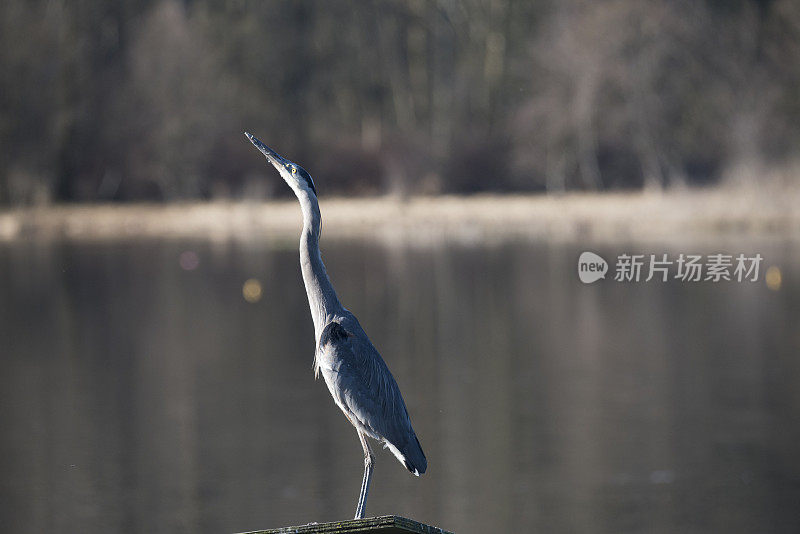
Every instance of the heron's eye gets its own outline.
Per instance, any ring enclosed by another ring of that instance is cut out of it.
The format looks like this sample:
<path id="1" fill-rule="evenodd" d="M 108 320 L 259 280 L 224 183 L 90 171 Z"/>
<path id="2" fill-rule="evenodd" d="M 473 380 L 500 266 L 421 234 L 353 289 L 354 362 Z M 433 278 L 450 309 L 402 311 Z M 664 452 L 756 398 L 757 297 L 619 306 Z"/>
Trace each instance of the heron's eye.
<path id="1" fill-rule="evenodd" d="M 292 169 L 291 167 L 291 171 L 294 175 L 297 171 L 296 168 L 293 167 Z"/>

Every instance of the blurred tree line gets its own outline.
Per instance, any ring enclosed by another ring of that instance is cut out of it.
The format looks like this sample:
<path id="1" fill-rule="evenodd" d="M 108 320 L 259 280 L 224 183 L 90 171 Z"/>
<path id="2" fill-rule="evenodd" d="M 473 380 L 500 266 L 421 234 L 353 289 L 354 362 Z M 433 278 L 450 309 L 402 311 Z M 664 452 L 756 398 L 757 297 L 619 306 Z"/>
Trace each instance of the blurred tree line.
<path id="1" fill-rule="evenodd" d="M 330 2 L 319 0 L 2 0 L 0 12 L 0 204 L 44 203 L 51 201 L 170 200 L 197 198 L 258 198 L 286 192 L 241 134 L 246 129 L 309 170 L 324 194 L 430 194 L 450 192 L 649 188 L 717 181 L 736 165 L 782 165 L 797 157 L 800 138 L 800 3 L 795 0 L 369 0 Z"/>

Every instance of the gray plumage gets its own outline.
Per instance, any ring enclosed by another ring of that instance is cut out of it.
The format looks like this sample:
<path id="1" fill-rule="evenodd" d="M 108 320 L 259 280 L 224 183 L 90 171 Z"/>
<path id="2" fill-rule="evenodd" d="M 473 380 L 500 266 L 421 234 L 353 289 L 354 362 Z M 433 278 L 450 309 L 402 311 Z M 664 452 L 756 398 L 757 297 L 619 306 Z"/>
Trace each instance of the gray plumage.
<path id="1" fill-rule="evenodd" d="M 382 358 L 369 339 L 354 315 L 340 304 L 321 259 L 319 244 L 321 217 L 314 183 L 307 171 L 278 154 L 249 133 L 244 134 L 265 156 L 295 193 L 300 203 L 303 216 L 303 228 L 300 241 L 300 264 L 314 326 L 316 345 L 314 363 L 315 377 L 321 374 L 336 403 L 356 429 L 364 451 L 365 467 L 355 518 L 363 518 L 373 467 L 374 457 L 366 436 L 382 442 L 411 473 L 418 475 L 426 471 L 427 461 L 411 424 L 406 407 L 396 382 Z"/>

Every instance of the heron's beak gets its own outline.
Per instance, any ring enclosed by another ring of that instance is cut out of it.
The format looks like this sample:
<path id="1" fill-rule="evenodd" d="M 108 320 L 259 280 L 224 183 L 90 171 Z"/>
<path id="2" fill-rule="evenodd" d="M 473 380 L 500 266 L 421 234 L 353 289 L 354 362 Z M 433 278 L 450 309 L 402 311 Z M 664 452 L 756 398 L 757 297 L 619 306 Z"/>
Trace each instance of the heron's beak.
<path id="1" fill-rule="evenodd" d="M 264 154 L 267 159 L 279 172 L 289 161 L 284 158 L 267 146 L 257 138 L 248 132 L 244 132 L 246 136 L 252 143 L 256 147 Z"/>

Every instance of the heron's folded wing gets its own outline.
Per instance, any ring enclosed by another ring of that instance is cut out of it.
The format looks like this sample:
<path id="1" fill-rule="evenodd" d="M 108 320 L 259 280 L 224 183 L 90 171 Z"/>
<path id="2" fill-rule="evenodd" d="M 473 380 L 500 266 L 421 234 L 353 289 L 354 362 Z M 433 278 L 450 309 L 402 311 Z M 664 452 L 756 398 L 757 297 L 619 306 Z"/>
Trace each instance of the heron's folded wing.
<path id="1" fill-rule="evenodd" d="M 406 407 L 396 383 L 388 368 L 377 351 L 365 335 L 354 334 L 337 323 L 330 323 L 324 330 L 320 339 L 321 363 L 331 392 L 339 403 L 345 407 L 360 423 L 376 437 L 382 438 L 401 448 L 409 440 L 409 433 L 413 433 Z"/>

